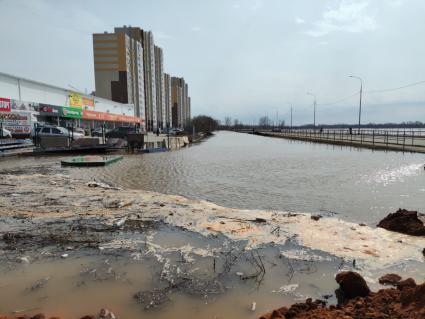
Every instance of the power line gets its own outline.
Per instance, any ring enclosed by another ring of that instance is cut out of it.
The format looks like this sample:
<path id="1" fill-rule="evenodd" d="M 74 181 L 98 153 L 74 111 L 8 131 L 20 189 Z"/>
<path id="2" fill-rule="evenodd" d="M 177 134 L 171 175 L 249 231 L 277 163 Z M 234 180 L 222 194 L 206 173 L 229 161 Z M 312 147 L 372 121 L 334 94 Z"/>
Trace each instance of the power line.
<path id="1" fill-rule="evenodd" d="M 379 90 L 374 90 L 363 92 L 367 94 L 372 94 L 388 92 L 394 91 L 419 85 L 421 84 L 425 84 L 425 79 L 424 81 L 420 81 L 416 82 L 406 85 L 394 88 L 385 89 Z M 350 95 L 332 102 L 319 104 L 317 105 L 324 106 L 329 106 L 334 105 L 347 100 L 359 94 L 359 91 L 355 93 Z"/>
<path id="2" fill-rule="evenodd" d="M 366 93 L 372 94 L 384 92 L 388 92 L 402 89 L 406 88 L 411 87 L 422 84 L 425 84 L 425 81 L 421 81 L 417 82 L 406 85 L 399 87 L 387 89 L 378 90 L 374 90 L 365 92 Z"/>
<path id="3" fill-rule="evenodd" d="M 351 95 L 340 99 L 332 102 L 326 103 L 317 104 L 320 106 L 325 106 L 337 104 L 346 100 L 348 100 L 348 99 L 358 95 L 359 93 L 360 92 L 355 92 L 357 93 L 351 94 Z"/>

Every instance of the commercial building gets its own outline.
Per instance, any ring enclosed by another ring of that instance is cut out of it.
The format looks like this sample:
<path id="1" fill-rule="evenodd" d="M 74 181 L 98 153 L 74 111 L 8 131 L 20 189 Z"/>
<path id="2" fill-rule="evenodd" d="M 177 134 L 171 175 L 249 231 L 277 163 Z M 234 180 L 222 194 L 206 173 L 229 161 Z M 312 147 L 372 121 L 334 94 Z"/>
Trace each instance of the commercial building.
<path id="1" fill-rule="evenodd" d="M 117 126 L 137 125 L 144 127 L 144 119 L 139 117 L 134 116 L 135 112 L 135 108 L 134 104 L 124 104 L 82 93 L 24 78 L 4 73 L 0 73 L 0 124 L 11 131 L 13 135 L 28 135 L 36 122 L 49 123 L 62 126 L 74 125 L 88 130 L 96 128 L 104 125 L 109 128 L 113 128 Z"/>
<path id="2" fill-rule="evenodd" d="M 190 99 L 188 95 L 188 85 L 185 81 L 184 78 L 172 77 L 171 81 L 172 89 L 172 119 L 173 127 L 177 127 L 184 128 L 191 118 L 190 108 Z"/>

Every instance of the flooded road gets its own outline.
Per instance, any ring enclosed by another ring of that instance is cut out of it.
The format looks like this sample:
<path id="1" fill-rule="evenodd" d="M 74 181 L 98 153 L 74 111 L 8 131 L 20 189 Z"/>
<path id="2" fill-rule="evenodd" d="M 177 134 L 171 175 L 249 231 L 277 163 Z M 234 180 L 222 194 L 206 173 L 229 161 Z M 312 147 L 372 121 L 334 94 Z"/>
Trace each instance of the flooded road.
<path id="1" fill-rule="evenodd" d="M 87 170 L 76 170 L 76 174 L 95 177 L 130 188 L 157 191 L 163 193 L 176 194 L 195 199 L 204 199 L 228 207 L 285 211 L 310 212 L 314 213 L 324 211 L 336 212 L 343 218 L 351 221 L 372 223 L 401 207 L 420 211 L 425 209 L 425 154 L 417 154 L 376 151 L 261 137 L 245 134 L 226 132 L 221 132 L 200 145 L 174 152 L 127 157 L 121 162 L 105 168 L 98 168 Z"/>
<path id="2" fill-rule="evenodd" d="M 181 195 L 193 199 L 203 199 L 227 207 L 315 213 L 321 212 L 333 212 L 345 220 L 374 224 L 389 213 L 401 208 L 421 211 L 425 210 L 425 155 L 406 153 L 377 151 L 256 136 L 246 134 L 227 132 L 219 132 L 214 136 L 200 144 L 187 149 L 165 153 L 125 156 L 123 160 L 110 166 L 94 168 L 60 168 L 58 157 L 32 158 L 22 158 L 15 161 L 0 161 L 0 167 L 11 168 L 39 163 L 51 165 L 70 174 L 83 178 L 100 180 L 129 188 Z"/>

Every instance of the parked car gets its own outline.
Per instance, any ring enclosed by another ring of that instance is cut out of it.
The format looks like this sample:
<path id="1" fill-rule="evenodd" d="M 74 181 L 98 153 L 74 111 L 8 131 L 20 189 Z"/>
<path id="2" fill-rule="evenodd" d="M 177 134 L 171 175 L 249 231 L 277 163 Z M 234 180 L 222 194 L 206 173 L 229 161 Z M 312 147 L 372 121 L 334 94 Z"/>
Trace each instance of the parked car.
<path id="1" fill-rule="evenodd" d="M 105 134 L 106 138 L 126 138 L 129 133 L 135 133 L 135 127 L 133 126 L 122 126 L 113 129 Z"/>
<path id="2" fill-rule="evenodd" d="M 8 130 L 4 128 L 1 128 L 0 137 L 1 138 L 12 138 L 12 134 L 11 131 Z"/>
<path id="3" fill-rule="evenodd" d="M 91 136 L 96 137 L 102 137 L 102 127 L 98 127 L 98 128 L 92 130 L 91 132 Z M 111 131 L 110 129 L 105 128 L 104 130 L 105 134 Z"/>
<path id="4" fill-rule="evenodd" d="M 73 134 L 77 133 L 82 134 L 84 136 L 86 135 L 86 131 L 82 128 L 74 128 L 73 132 L 75 133 Z"/>
<path id="5" fill-rule="evenodd" d="M 178 128 L 173 128 L 169 130 L 169 134 L 172 135 L 178 135 L 182 133 L 183 131 L 182 129 Z"/>
<path id="6" fill-rule="evenodd" d="M 74 139 L 78 139 L 84 137 L 84 134 L 80 133 L 81 132 L 75 131 L 71 132 L 65 128 L 61 127 L 53 126 L 38 126 L 31 133 L 32 137 L 37 136 L 37 137 L 54 136 L 64 136 L 68 137 L 72 136 Z"/>

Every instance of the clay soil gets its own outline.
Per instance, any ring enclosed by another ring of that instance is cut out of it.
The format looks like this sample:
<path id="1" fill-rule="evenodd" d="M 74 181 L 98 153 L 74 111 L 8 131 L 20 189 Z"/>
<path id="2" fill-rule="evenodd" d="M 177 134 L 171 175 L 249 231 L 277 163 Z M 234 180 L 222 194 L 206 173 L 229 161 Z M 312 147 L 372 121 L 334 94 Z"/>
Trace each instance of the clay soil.
<path id="1" fill-rule="evenodd" d="M 294 304 L 289 308 L 283 307 L 259 318 L 262 319 L 275 319 L 279 318 L 304 319 L 387 319 L 421 319 L 425 318 L 425 283 L 418 285 L 411 281 L 407 280 L 410 284 L 396 288 L 389 288 L 380 290 L 365 297 L 357 297 L 350 300 L 343 305 L 335 306 L 326 306 L 326 302 L 308 300 L 303 303 Z"/>

